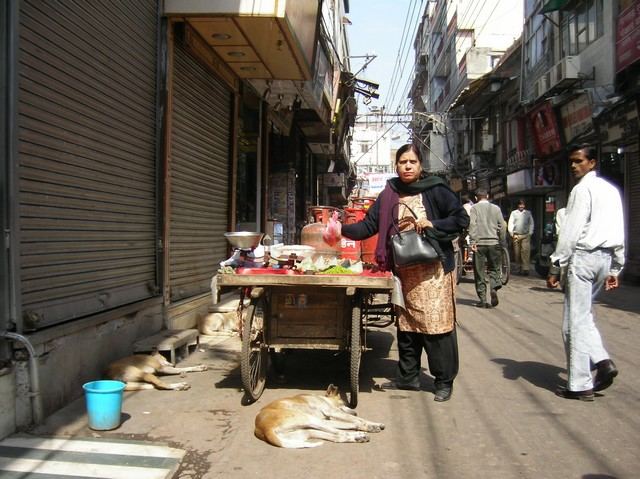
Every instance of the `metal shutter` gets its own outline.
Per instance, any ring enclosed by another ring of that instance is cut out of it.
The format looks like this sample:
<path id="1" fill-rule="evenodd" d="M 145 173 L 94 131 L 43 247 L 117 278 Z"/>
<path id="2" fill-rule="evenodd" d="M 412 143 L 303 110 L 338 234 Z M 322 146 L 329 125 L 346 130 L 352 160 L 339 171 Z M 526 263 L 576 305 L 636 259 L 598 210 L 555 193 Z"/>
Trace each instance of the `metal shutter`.
<path id="1" fill-rule="evenodd" d="M 229 90 L 184 49 L 180 41 L 176 41 L 173 69 L 174 73 L 172 107 L 170 177 L 170 229 L 169 262 L 170 298 L 172 302 L 209 291 L 211 278 L 226 255 L 227 245 L 223 235 L 227 230 L 228 207 L 231 109 L 232 96 Z"/>
<path id="2" fill-rule="evenodd" d="M 19 211 L 21 242 L 21 297 L 26 329 L 40 328 L 157 295 L 156 245 L 156 86 L 158 4 L 156 0 L 108 2 L 95 2 L 23 0 L 20 4 L 19 88 Z"/>
<path id="3" fill-rule="evenodd" d="M 625 270 L 628 275 L 636 280 L 640 278 L 640 242 L 636 239 L 640 238 L 640 206 L 638 198 L 640 198 L 640 154 L 638 150 L 638 142 L 627 147 L 625 153 L 625 160 L 628 164 L 627 174 L 628 176 L 625 195 L 628 199 L 626 214 L 627 233 L 626 240 L 627 245 Z"/>

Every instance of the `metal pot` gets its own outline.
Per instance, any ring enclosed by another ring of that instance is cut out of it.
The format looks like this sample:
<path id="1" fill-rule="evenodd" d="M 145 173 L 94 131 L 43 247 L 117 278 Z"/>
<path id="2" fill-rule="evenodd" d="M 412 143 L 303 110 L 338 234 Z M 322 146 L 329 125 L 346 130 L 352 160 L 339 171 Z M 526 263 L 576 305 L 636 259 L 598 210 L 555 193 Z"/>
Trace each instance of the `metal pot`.
<path id="1" fill-rule="evenodd" d="M 228 232 L 223 234 L 227 240 L 234 248 L 243 249 L 255 249 L 260 243 L 265 233 L 257 232 L 237 231 L 239 232 Z"/>

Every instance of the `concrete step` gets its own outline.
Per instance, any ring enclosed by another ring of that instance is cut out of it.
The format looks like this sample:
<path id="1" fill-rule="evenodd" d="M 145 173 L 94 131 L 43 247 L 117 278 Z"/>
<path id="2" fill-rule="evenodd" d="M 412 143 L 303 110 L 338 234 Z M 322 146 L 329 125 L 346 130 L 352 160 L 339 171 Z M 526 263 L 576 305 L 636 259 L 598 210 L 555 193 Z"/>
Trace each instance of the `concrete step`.
<path id="1" fill-rule="evenodd" d="M 134 343 L 134 353 L 150 353 L 157 351 L 167 358 L 173 364 L 174 364 L 185 358 L 196 350 L 199 344 L 199 333 L 197 329 L 186 329 L 182 330 L 164 330 L 154 335 L 140 340 Z"/>
<path id="2" fill-rule="evenodd" d="M 137 441 L 89 438 L 82 439 L 65 437 L 43 437 L 15 435 L 0 441 L 0 476 L 4 479 L 79 478 L 146 479 L 168 479 L 174 476 L 186 451 L 156 444 Z"/>

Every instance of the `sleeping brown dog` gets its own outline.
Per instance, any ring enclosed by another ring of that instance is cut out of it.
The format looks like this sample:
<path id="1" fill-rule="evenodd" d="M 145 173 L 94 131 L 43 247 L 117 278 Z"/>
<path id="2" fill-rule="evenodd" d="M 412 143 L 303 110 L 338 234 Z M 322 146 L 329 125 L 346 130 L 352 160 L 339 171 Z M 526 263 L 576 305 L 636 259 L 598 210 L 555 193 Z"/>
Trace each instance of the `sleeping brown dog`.
<path id="1" fill-rule="evenodd" d="M 176 367 L 159 353 L 154 353 L 150 355 L 141 354 L 129 356 L 118 360 L 109 365 L 105 373 L 107 378 L 121 381 L 126 383 L 125 390 L 130 391 L 146 389 L 177 390 L 186 390 L 191 387 L 187 382 L 166 383 L 159 379 L 155 374 L 172 375 L 182 375 L 189 372 L 197 372 L 204 371 L 209 368 L 205 365 L 200 365 L 189 367 Z"/>
<path id="2" fill-rule="evenodd" d="M 275 446 L 286 448 L 299 448 L 316 447 L 323 444 L 322 440 L 334 442 L 369 442 L 368 432 L 379 432 L 385 428 L 384 424 L 366 420 L 357 416 L 355 410 L 348 407 L 340 397 L 337 386 L 330 385 L 324 396 L 308 394 L 302 394 L 291 397 L 275 400 L 261 409 L 255 420 L 255 436 Z"/>

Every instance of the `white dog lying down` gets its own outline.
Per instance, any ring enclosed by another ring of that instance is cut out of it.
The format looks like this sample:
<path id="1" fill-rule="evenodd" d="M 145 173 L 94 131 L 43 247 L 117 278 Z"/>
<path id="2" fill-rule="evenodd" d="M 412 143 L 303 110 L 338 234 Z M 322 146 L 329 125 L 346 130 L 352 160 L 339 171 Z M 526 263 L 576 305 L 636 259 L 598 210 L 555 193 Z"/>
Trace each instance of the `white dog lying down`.
<path id="1" fill-rule="evenodd" d="M 337 386 L 329 385 L 325 396 L 302 394 L 287 398 L 276 400 L 262 408 L 255 420 L 255 436 L 273 445 L 285 448 L 302 448 L 319 446 L 323 444 L 322 440 L 337 442 L 369 442 L 368 432 L 379 432 L 385 428 L 384 424 L 368 421 L 357 416 L 355 410 L 347 407 L 340 397 Z"/>
<path id="2" fill-rule="evenodd" d="M 186 390 L 190 388 L 189 384 L 185 382 L 171 383 L 166 383 L 159 379 L 155 374 L 173 375 L 182 374 L 189 372 L 197 372 L 204 371 L 209 368 L 205 365 L 200 365 L 189 367 L 174 367 L 161 353 L 155 353 L 150 355 L 134 355 L 120 359 L 109 365 L 105 373 L 107 378 L 121 381 L 126 383 L 125 390 L 130 391 L 146 389 L 181 390 Z"/>

